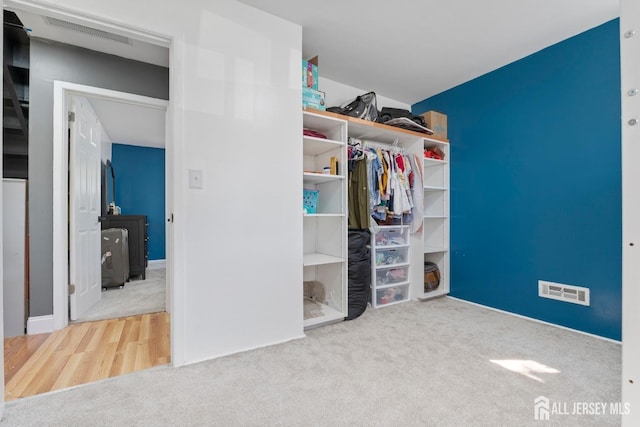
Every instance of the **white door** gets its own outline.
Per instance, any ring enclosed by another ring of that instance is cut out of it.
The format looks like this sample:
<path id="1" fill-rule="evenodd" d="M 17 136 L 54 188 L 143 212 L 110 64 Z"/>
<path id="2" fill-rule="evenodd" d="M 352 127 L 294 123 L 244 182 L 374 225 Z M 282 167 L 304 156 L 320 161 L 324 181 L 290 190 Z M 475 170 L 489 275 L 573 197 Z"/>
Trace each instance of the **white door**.
<path id="1" fill-rule="evenodd" d="M 100 158 L 101 154 L 100 139 L 100 124 L 87 99 L 80 97 L 71 97 L 69 164 L 69 277 L 71 286 L 69 291 L 70 307 L 70 320 L 76 320 L 84 315 L 101 298 L 100 227 L 99 217 L 101 213 L 100 178 Z"/>

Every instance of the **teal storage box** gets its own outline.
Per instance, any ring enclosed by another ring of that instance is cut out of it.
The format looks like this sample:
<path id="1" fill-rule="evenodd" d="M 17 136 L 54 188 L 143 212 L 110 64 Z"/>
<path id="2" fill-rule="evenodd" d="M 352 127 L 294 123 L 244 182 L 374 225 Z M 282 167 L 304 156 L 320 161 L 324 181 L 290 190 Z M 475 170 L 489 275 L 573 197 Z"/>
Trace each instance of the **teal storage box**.
<path id="1" fill-rule="evenodd" d="M 317 214 L 317 209 L 319 190 L 303 189 L 303 206 L 304 214 Z"/>
<path id="2" fill-rule="evenodd" d="M 313 108 L 319 110 L 326 110 L 325 94 L 324 92 L 305 87 L 303 87 L 302 90 L 303 91 L 302 95 L 303 101 L 302 103 L 304 108 Z"/>
<path id="3" fill-rule="evenodd" d="M 318 91 L 318 67 L 310 62 L 306 60 L 302 60 L 302 87 L 310 88 Z"/>

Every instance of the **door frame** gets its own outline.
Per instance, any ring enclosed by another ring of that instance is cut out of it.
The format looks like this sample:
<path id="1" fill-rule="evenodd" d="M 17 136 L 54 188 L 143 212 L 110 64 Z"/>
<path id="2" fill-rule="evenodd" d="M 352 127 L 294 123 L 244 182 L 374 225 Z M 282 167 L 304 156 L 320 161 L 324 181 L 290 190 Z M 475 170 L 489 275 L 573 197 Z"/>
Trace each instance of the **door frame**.
<path id="1" fill-rule="evenodd" d="M 68 287 L 69 268 L 68 259 L 69 239 L 68 232 L 69 214 L 67 192 L 68 194 L 68 172 L 69 168 L 68 155 L 67 132 L 69 124 L 68 117 L 71 96 L 80 96 L 88 98 L 97 98 L 167 111 L 169 107 L 169 101 L 101 88 L 61 81 L 54 81 L 53 132 L 53 301 L 53 330 L 63 329 L 69 322 L 68 313 L 69 298 Z M 169 269 L 170 263 L 170 250 L 166 250 L 166 260 Z M 171 287 L 171 282 L 167 276 L 167 288 Z M 165 133 L 168 137 L 167 124 L 165 119 Z M 171 187 L 166 186 L 165 192 L 169 192 Z"/>
<path id="2" fill-rule="evenodd" d="M 640 355 L 640 314 L 637 309 L 640 304 L 640 290 L 637 285 L 640 278 L 640 269 L 638 265 L 640 241 L 640 197 L 638 193 L 638 182 L 640 182 L 640 170 L 637 165 L 640 158 L 640 126 L 630 120 L 640 118 L 640 99 L 631 90 L 639 87 L 640 81 L 637 71 L 640 67 L 640 35 L 638 30 L 640 23 L 640 5 L 634 0 L 620 0 L 620 49 L 621 71 L 621 99 L 622 115 L 621 120 L 622 150 L 621 154 L 622 170 L 622 376 L 622 391 L 621 398 L 624 412 L 626 405 L 630 405 L 630 411 L 622 417 L 622 426 L 637 426 L 640 421 L 640 367 L 637 360 Z"/>

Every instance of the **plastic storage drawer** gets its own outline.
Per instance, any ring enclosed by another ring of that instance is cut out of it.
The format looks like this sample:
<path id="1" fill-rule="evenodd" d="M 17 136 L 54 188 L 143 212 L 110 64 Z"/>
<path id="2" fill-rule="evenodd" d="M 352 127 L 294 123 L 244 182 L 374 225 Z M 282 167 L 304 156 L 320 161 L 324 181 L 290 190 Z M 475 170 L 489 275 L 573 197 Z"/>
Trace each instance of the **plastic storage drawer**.
<path id="1" fill-rule="evenodd" d="M 408 233 L 409 229 L 405 226 L 381 226 L 378 232 L 375 236 L 375 246 L 377 247 L 409 245 Z"/>
<path id="2" fill-rule="evenodd" d="M 405 266 L 401 267 L 387 268 L 378 269 L 376 272 L 376 287 L 380 287 L 390 285 L 398 284 L 408 282 L 409 280 L 408 270 L 409 266 Z"/>
<path id="3" fill-rule="evenodd" d="M 376 290 L 376 306 L 382 306 L 394 303 L 402 302 L 408 300 L 409 292 L 409 283 L 404 285 L 394 286 Z"/>
<path id="4" fill-rule="evenodd" d="M 375 256 L 375 263 L 376 267 L 380 267 L 408 263 L 408 247 L 400 247 L 396 248 L 376 249 Z"/>

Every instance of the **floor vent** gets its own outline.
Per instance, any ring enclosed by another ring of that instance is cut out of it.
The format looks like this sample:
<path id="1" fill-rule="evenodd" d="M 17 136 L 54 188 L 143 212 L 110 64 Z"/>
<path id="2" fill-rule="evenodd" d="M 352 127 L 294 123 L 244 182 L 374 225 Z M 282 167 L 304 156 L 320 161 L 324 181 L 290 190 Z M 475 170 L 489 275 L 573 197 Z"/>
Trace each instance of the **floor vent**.
<path id="1" fill-rule="evenodd" d="M 117 42 L 125 44 L 131 45 L 131 40 L 127 37 L 101 30 L 93 28 L 56 18 L 45 16 L 42 18 L 49 25 L 73 31 L 84 33 L 84 34 Z"/>
<path id="2" fill-rule="evenodd" d="M 590 304 L 590 293 L 588 288 L 569 285 L 545 281 L 538 281 L 538 289 L 540 297 L 554 299 L 577 304 L 589 306 Z"/>

